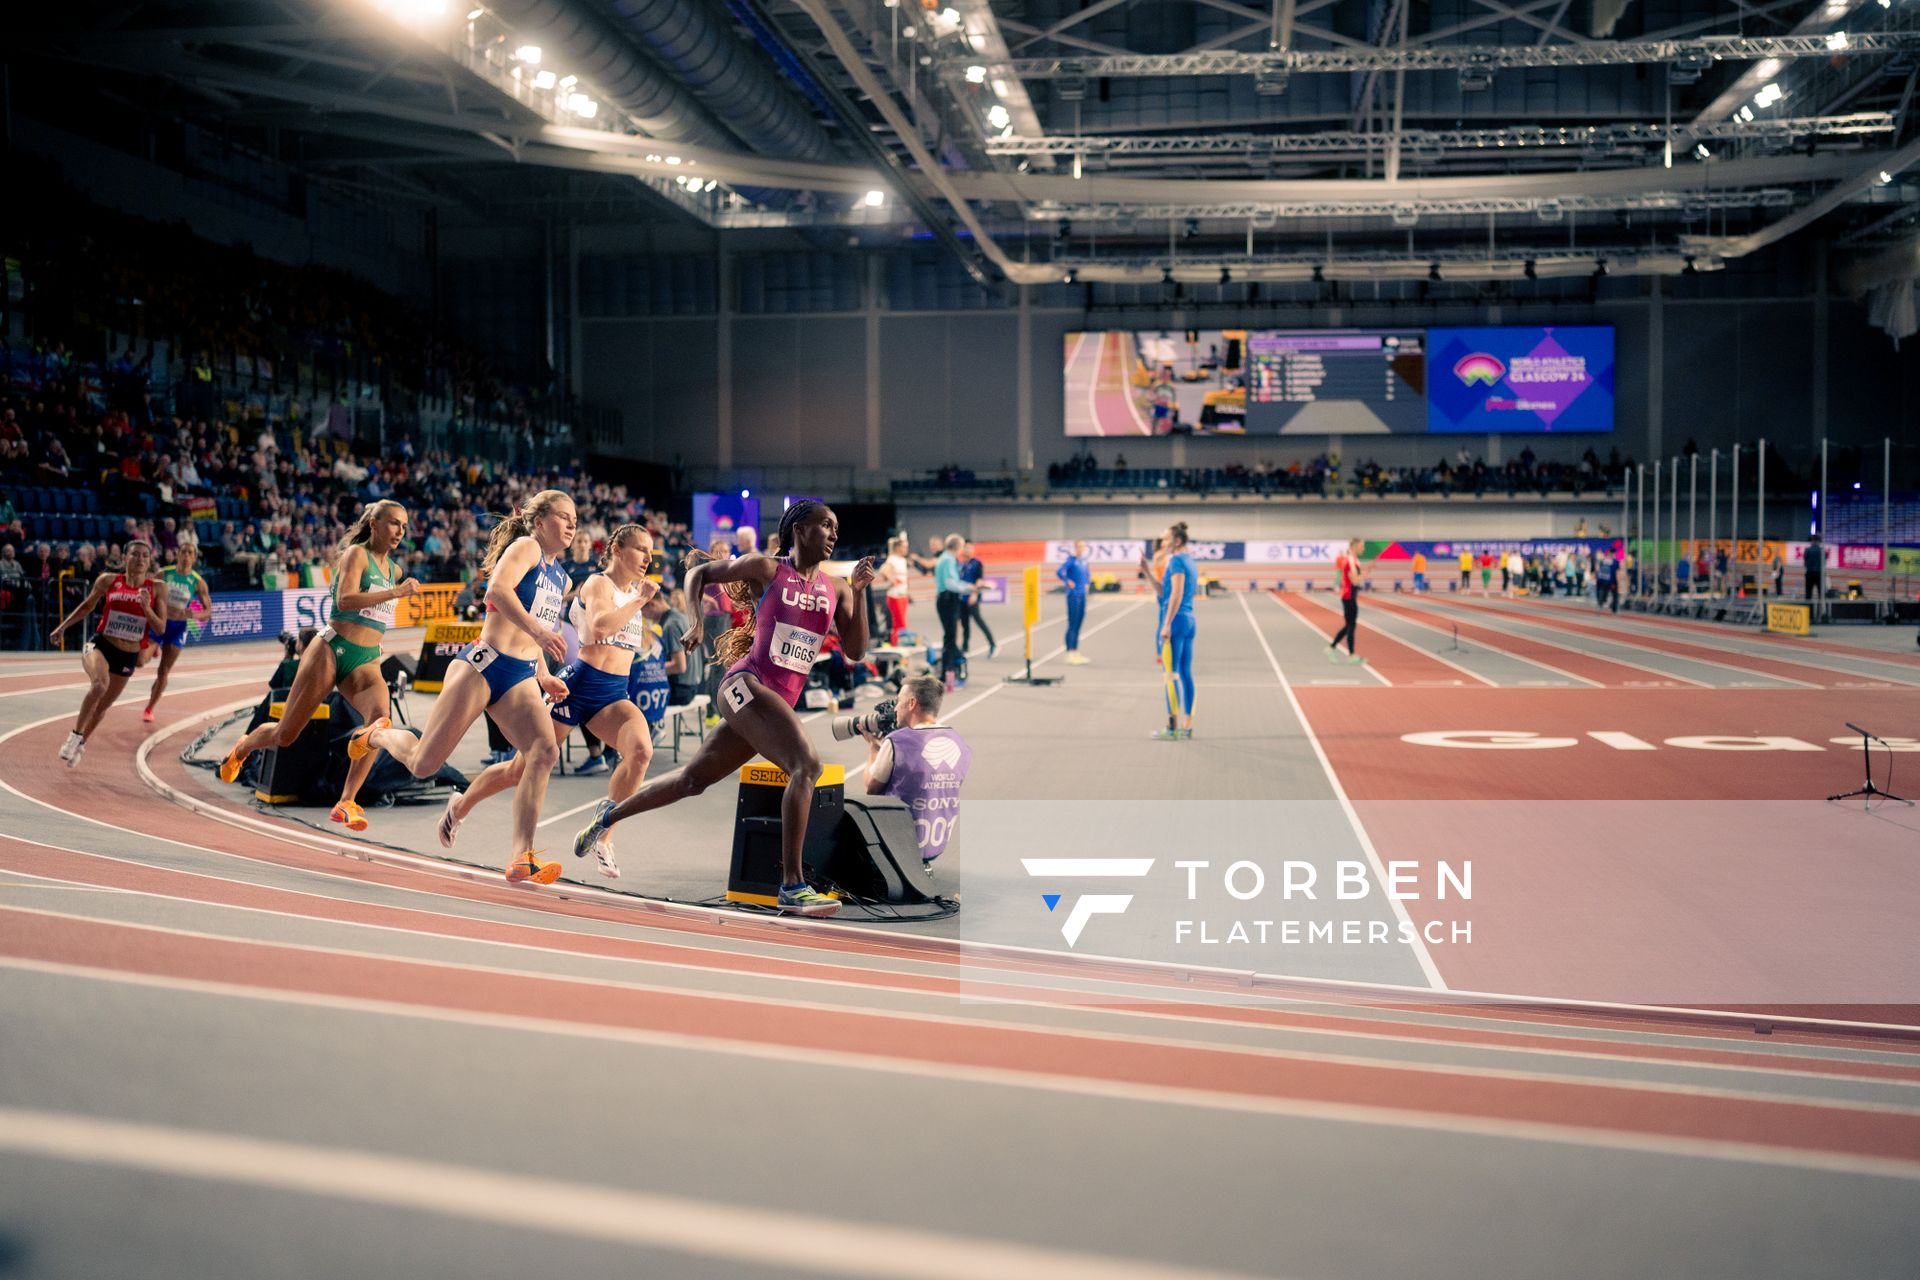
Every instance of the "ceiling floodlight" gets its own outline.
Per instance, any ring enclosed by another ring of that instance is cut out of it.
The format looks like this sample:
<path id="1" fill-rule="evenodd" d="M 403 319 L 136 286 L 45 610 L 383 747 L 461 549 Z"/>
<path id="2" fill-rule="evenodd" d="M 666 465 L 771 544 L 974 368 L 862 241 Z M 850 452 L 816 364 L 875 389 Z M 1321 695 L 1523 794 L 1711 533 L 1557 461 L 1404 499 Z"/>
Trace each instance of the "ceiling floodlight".
<path id="1" fill-rule="evenodd" d="M 530 65 L 538 65 L 542 58 L 542 50 L 540 46 L 534 45 L 522 45 L 515 50 L 514 56 L 517 60 Z"/>

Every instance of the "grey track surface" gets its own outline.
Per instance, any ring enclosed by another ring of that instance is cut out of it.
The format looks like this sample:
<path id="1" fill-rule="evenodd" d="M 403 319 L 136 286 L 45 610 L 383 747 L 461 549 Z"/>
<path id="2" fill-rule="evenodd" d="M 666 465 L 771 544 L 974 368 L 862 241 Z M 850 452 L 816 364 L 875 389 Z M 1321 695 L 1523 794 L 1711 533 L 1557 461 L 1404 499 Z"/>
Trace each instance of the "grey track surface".
<path id="1" fill-rule="evenodd" d="M 930 952 L 871 950 L 878 926 L 832 932 L 674 927 L 645 915 L 591 917 L 425 874 L 388 873 L 136 803 L 131 751 L 144 736 L 134 693 L 114 709 L 78 771 L 45 769 L 60 730 L 21 728 L 72 712 L 78 680 L 44 659 L 0 664 L 0 722 L 0 811 L 11 852 L 0 885 L 0 1277 L 1113 1275 L 1130 1263 L 1284 1276 L 1910 1276 L 1920 1249 L 1920 1178 L 1888 1169 L 1635 1136 L 1640 1106 L 1690 1093 L 1882 1109 L 1901 1124 L 1920 1104 L 1910 1047 L 1548 1021 L 1519 1043 L 1485 1010 L 1338 1005 L 1332 1022 L 1238 1022 L 1186 1016 L 1228 1006 L 1286 1016 L 1328 1007 L 1253 990 L 1144 993 L 1123 970 L 1047 970 L 1026 1000 L 984 996 Z M 913 938 L 977 940 L 1021 911 L 1045 921 L 994 826 L 1021 806 L 1073 802 L 1091 813 L 1180 800 L 1219 812 L 1276 803 L 1311 823 L 1325 858 L 1357 856 L 1357 840 L 1266 653 L 1302 685 L 1355 679 L 1324 662 L 1319 640 L 1269 598 L 1203 602 L 1196 741 L 1153 744 L 1160 683 L 1148 656 L 1151 615 L 1135 596 L 1097 598 L 1085 647 L 1095 661 L 1048 690 L 999 685 L 1012 645 L 949 704 L 978 758 L 967 793 L 981 820 L 935 880 L 965 899 L 955 920 L 900 928 Z M 623 887 L 699 900 L 723 887 L 730 785 L 622 830 Z M 1431 1079 L 1598 1084 L 1651 1091 L 1594 1131 L 1453 1118 L 1423 1101 Z M 251 645 L 187 658 L 160 723 L 255 695 L 273 655 Z M 892 1050 L 814 1051 L 793 1042 L 812 1018 L 902 1017 Z M 1333 1105 L 1351 1072 L 1412 1068 L 1404 1113 Z M 1175 1056 L 1177 1088 L 1102 1084 L 1102 1070 L 1144 1045 Z M 1068 1031 L 1084 1045 L 1082 1066 L 1017 1067 L 1003 1038 Z M 259 959 L 186 980 L 160 945 L 257 948 Z M 1226 1049 L 1267 1055 L 1244 1079 L 1249 1090 L 1307 1075 L 1260 1097 L 1206 1084 L 1206 1056 Z M 452 983 L 550 982 L 513 1017 L 473 1005 Z M 407 1197 L 464 1179 L 529 1188 L 450 1212 Z M 374 837 L 431 850 L 434 809 L 376 811 Z M 1423 985 L 1413 956 L 1393 948 L 1337 975 Z M 738 1223 L 773 1214 L 771 1225 L 679 1238 L 660 1203 Z M 196 1150 L 227 1136 L 265 1141 L 272 1156 L 215 1170 Z M 18 958 L 100 926 L 115 942 L 56 963 Z M 326 1184 L 327 1159 L 346 1155 L 375 1171 L 401 1160 L 409 1176 Z M 923 1037 L 965 1036 L 971 1064 L 906 1061 Z M 27 1131 L 42 1119 L 94 1137 L 88 1151 L 52 1154 Z M 603 795 L 605 780 L 561 778 L 548 793 L 552 813 Z M 371 984 L 353 998 L 316 994 L 336 963 L 365 966 Z M 1229 822 L 1216 857 L 1258 845 L 1257 819 Z M 191 874 L 131 889 L 87 884 L 156 868 Z M 497 866 L 484 823 L 469 823 L 461 853 Z M 617 1001 L 665 995 L 688 1003 L 616 1016 Z M 582 991 L 607 1006 L 606 1020 L 566 1012 Z M 609 1197 L 597 1225 L 561 1213 Z M 865 753 L 842 744 L 825 757 L 857 768 Z M 482 748 L 476 733 L 455 758 L 471 766 Z M 1036 637 L 1040 655 L 1058 647 L 1058 625 Z M 176 1169 L 142 1164 L 146 1141 Z M 972 1246 L 1013 1248 L 989 1264 Z"/>

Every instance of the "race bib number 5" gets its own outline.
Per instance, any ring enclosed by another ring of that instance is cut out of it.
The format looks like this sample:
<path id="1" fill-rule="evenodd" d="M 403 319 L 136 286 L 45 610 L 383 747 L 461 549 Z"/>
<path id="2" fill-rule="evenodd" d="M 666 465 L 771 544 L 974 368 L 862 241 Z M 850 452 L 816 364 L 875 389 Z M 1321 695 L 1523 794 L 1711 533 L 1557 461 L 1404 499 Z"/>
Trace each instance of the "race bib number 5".
<path id="1" fill-rule="evenodd" d="M 784 669 L 801 673 L 810 672 L 818 652 L 822 636 L 786 623 L 776 623 L 769 643 L 769 654 L 775 664 Z"/>

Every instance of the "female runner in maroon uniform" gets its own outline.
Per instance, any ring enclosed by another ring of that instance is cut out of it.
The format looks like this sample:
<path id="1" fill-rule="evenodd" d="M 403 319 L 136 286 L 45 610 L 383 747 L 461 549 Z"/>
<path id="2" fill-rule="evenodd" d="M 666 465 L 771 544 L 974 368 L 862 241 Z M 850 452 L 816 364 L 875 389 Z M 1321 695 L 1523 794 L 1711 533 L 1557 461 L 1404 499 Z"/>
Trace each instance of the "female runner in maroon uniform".
<path id="1" fill-rule="evenodd" d="M 650 782 L 619 803 L 603 802 L 591 823 L 576 836 L 574 854 L 584 858 L 611 824 L 698 794 L 761 754 L 789 776 L 782 802 L 782 881 L 777 901 L 781 912 L 806 915 L 832 915 L 840 903 L 813 890 L 805 881 L 801 857 L 820 761 L 794 710 L 828 627 L 837 631 L 848 661 L 860 661 L 868 644 L 865 592 L 874 578 L 873 564 L 865 558 L 856 564 L 849 583 L 828 577 L 819 567 L 831 556 L 838 534 L 837 516 L 823 503 L 802 499 L 785 510 L 769 554 L 750 553 L 730 561 L 701 563 L 689 573 L 685 586 L 690 599 L 711 583 L 731 584 L 736 601 L 744 593 L 752 621 L 721 636 L 716 653 L 729 666 L 719 685 L 717 701 L 723 721 L 682 771 Z M 684 643 L 689 652 L 702 641 L 703 620 L 696 620 Z"/>
<path id="2" fill-rule="evenodd" d="M 124 572 L 100 574 L 86 598 L 51 631 L 50 640 L 56 641 L 75 623 L 87 616 L 96 605 L 105 605 L 94 635 L 82 650 L 82 661 L 91 685 L 59 756 L 71 768 L 78 764 L 86 742 L 106 710 L 117 700 L 137 665 L 149 629 L 164 634 L 166 622 L 159 581 L 148 576 L 153 562 L 152 548 L 141 540 L 126 544 Z"/>

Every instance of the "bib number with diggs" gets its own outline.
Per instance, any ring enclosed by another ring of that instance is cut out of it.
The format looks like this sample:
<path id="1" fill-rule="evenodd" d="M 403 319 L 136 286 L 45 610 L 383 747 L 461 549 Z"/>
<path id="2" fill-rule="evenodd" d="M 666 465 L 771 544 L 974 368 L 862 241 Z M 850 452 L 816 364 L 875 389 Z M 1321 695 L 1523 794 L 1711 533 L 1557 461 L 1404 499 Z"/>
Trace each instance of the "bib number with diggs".
<path id="1" fill-rule="evenodd" d="M 810 673 L 823 637 L 788 623 L 775 623 L 769 642 L 769 656 L 776 665 L 784 669 L 800 673 Z"/>

